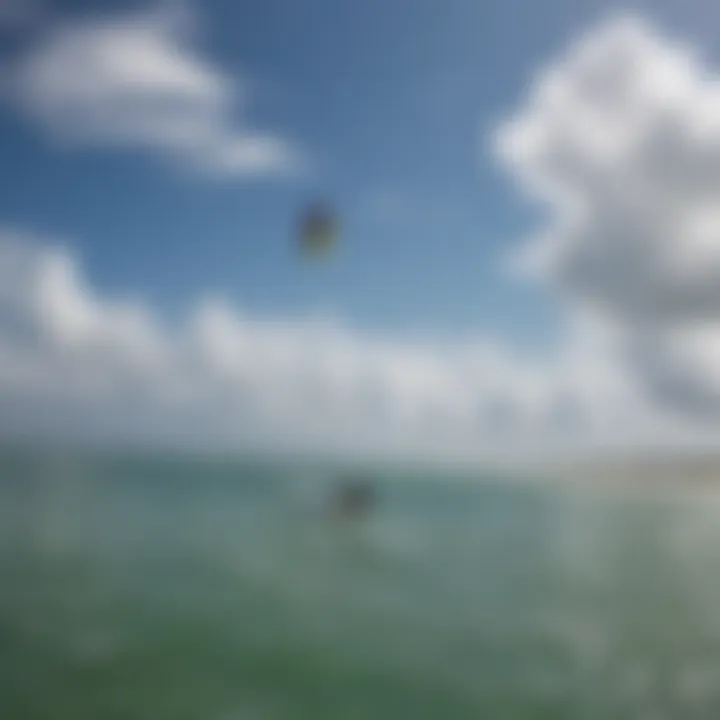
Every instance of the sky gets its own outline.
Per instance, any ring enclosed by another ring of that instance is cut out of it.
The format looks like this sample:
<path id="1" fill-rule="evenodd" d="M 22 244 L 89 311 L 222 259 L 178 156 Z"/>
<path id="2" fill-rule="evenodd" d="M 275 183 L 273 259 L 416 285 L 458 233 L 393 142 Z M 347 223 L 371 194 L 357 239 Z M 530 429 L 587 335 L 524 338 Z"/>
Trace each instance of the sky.
<path id="1" fill-rule="evenodd" d="M 271 450 L 324 450 L 480 459 L 673 446 L 715 446 L 720 435 L 720 52 L 716 31 L 720 11 L 708 0 L 635 3 L 513 0 L 491 4 L 467 0 L 330 0 L 85 1 L 0 0 L 0 436 L 23 439 Z M 325 262 L 307 262 L 296 252 L 297 219 L 304 206 L 318 199 L 332 203 L 343 226 L 338 250 Z"/>

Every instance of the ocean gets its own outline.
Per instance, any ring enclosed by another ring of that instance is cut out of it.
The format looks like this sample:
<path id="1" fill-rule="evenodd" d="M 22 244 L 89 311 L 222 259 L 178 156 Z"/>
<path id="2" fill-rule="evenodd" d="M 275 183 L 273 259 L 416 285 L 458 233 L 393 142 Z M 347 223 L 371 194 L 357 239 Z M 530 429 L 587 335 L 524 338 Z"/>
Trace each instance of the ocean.
<path id="1" fill-rule="evenodd" d="M 0 456 L 0 719 L 5 720 L 211 720 L 554 719 L 663 720 L 720 717 L 720 500 L 712 495 L 602 492 L 511 480 L 475 472 L 377 470 L 377 509 L 360 523 L 340 523 L 327 516 L 324 503 L 338 468 L 320 462 L 6 450 Z"/>

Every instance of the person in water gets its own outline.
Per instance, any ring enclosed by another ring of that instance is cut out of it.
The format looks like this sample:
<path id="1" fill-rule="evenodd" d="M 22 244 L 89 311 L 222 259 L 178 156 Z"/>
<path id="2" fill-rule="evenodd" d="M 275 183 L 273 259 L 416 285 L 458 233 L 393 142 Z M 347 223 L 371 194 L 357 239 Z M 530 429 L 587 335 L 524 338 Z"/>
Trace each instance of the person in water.
<path id="1" fill-rule="evenodd" d="M 335 515 L 344 520 L 352 520 L 361 518 L 368 514 L 374 505 L 375 497 L 373 487 L 369 481 L 361 478 L 352 478 L 342 481 L 335 491 L 332 501 L 332 508 Z"/>

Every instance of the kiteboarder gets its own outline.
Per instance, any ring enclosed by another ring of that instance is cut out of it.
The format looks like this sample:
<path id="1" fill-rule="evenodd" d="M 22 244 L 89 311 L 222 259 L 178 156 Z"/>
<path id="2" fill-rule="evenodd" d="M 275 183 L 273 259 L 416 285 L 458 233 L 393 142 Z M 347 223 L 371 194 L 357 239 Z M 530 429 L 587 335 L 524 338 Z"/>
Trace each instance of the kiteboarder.
<path id="1" fill-rule="evenodd" d="M 332 496 L 332 510 L 335 516 L 343 520 L 353 520 L 362 518 L 370 512 L 375 503 L 375 494 L 373 486 L 369 479 L 363 477 L 354 476 L 341 479 Z"/>

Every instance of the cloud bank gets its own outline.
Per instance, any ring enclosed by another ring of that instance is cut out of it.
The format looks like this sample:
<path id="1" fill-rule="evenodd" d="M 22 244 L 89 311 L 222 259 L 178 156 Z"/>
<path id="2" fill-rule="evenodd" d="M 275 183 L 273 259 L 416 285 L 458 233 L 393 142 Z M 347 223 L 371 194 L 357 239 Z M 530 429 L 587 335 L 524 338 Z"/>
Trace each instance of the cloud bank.
<path id="1" fill-rule="evenodd" d="M 299 151 L 287 140 L 275 134 L 256 131 L 237 118 L 247 107 L 247 92 L 242 83 L 213 65 L 192 44 L 192 18 L 168 4 L 154 10 L 111 17 L 95 17 L 63 22 L 48 28 L 14 63 L 11 73 L 11 97 L 18 110 L 54 141 L 76 149 L 94 147 L 146 150 L 168 156 L 204 173 L 227 177 L 291 172 L 298 168 Z"/>
<path id="2" fill-rule="evenodd" d="M 280 323 L 246 316 L 219 297 L 200 298 L 184 322 L 172 327 L 163 324 L 147 305 L 137 301 L 104 297 L 91 288 L 75 258 L 67 250 L 40 239 L 5 231 L 0 242 L 0 428 L 17 436 L 172 444 L 199 447 L 256 447 L 345 451 L 478 455 L 512 449 L 510 440 L 553 442 L 580 428 L 588 435 L 606 433 L 629 403 L 620 378 L 606 366 L 598 367 L 590 348 L 578 346 L 546 367 L 528 366 L 497 345 L 481 340 L 448 347 L 365 336 L 329 319 Z"/>

